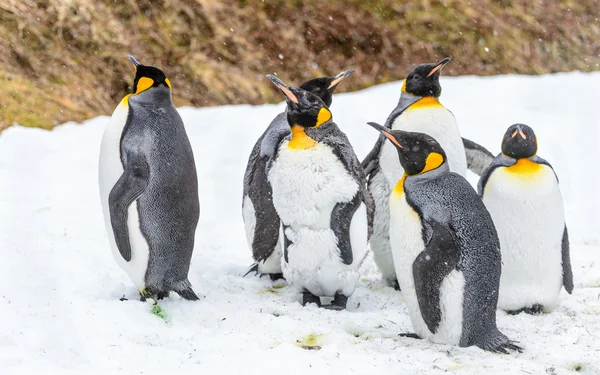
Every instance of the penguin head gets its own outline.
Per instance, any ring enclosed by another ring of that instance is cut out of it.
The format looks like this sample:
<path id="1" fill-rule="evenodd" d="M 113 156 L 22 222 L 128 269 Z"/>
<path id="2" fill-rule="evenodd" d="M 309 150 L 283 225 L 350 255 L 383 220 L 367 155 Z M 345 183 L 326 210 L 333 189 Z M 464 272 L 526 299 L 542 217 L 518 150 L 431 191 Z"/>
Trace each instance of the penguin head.
<path id="1" fill-rule="evenodd" d="M 407 175 L 418 175 L 438 168 L 444 164 L 447 160 L 445 152 L 437 141 L 432 137 L 426 134 L 422 133 L 388 129 L 374 122 L 369 122 L 369 124 L 390 140 L 397 150 L 400 162 Z"/>
<path id="2" fill-rule="evenodd" d="M 503 138 L 501 147 L 503 155 L 516 159 L 528 158 L 534 156 L 537 152 L 537 141 L 536 136 L 532 128 L 524 124 L 514 124 L 508 128 Z"/>
<path id="3" fill-rule="evenodd" d="M 318 96 L 308 91 L 298 88 L 294 88 L 289 86 L 275 76 L 266 75 L 279 89 L 285 97 L 287 104 L 287 119 L 290 126 L 298 125 L 307 128 L 316 128 L 328 122 L 332 119 L 332 114 L 322 99 Z"/>
<path id="4" fill-rule="evenodd" d="M 354 72 L 354 69 L 350 69 L 342 72 L 335 76 L 331 77 L 322 77 L 309 80 L 300 85 L 299 88 L 310 92 L 320 97 L 326 105 L 327 107 L 331 106 L 333 94 L 338 84 L 341 82 Z"/>
<path id="5" fill-rule="evenodd" d="M 441 70 L 447 63 L 451 61 L 451 57 L 447 57 L 436 64 L 423 64 L 419 65 L 412 70 L 406 78 L 401 91 L 417 96 L 428 97 L 426 96 L 439 97 L 441 94 L 441 87 L 439 81 Z"/>
<path id="6" fill-rule="evenodd" d="M 142 65 L 131 55 L 127 57 L 133 65 L 136 72 L 133 87 L 133 94 L 136 95 L 141 93 L 151 88 L 163 85 L 171 89 L 172 89 L 171 83 L 162 71 L 155 67 Z"/>

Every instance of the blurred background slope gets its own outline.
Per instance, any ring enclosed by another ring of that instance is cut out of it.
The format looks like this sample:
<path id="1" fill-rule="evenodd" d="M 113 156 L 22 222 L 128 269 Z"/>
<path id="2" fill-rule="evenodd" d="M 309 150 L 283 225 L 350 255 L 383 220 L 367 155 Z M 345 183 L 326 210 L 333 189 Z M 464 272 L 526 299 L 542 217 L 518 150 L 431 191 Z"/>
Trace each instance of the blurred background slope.
<path id="1" fill-rule="evenodd" d="M 277 102 L 282 99 L 263 75 L 274 72 L 293 85 L 316 76 L 335 74 L 344 69 L 354 68 L 358 71 L 340 89 L 353 90 L 388 81 L 402 79 L 413 64 L 436 61 L 449 55 L 455 60 L 444 69 L 444 75 L 537 74 L 574 70 L 591 71 L 600 69 L 600 1 L 479 0 L 470 2 L 459 0 L 368 1 L 270 0 L 261 1 L 159 0 L 55 0 L 0 0 L 0 130 L 13 124 L 49 128 L 68 120 L 79 121 L 101 114 L 110 114 L 118 102 L 130 89 L 134 73 L 124 56 L 132 53 L 142 64 L 161 66 L 173 83 L 176 105 L 206 106 L 225 104 Z"/>

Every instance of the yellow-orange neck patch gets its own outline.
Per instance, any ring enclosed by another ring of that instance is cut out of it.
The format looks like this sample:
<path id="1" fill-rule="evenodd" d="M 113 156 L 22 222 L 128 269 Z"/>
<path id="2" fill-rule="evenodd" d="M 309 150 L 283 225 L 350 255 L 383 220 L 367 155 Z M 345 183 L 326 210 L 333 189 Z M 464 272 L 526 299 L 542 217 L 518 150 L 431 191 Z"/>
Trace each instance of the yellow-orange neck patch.
<path id="1" fill-rule="evenodd" d="M 128 106 L 128 101 L 130 97 L 133 94 L 129 94 L 124 97 L 123 98 L 120 103 L 119 105 Z"/>
<path id="2" fill-rule="evenodd" d="M 426 163 L 424 169 L 418 174 L 422 174 L 427 172 L 438 168 L 443 164 L 444 160 L 442 155 L 438 153 L 434 152 L 433 152 L 428 155 L 426 159 Z"/>
<path id="3" fill-rule="evenodd" d="M 315 146 L 316 142 L 305 133 L 304 127 L 297 125 L 291 126 L 292 138 L 288 144 L 288 148 L 298 150 L 303 150 L 311 148 Z"/>
<path id="4" fill-rule="evenodd" d="M 394 193 L 400 195 L 404 194 L 404 183 L 407 176 L 407 175 L 405 172 L 402 177 L 397 183 L 394 188 Z"/>
<path id="5" fill-rule="evenodd" d="M 424 108 L 439 107 L 443 107 L 442 105 L 437 98 L 430 96 L 426 97 L 424 97 L 413 104 L 408 108 L 411 109 L 419 109 Z"/>
<path id="6" fill-rule="evenodd" d="M 324 108 L 321 108 L 318 114 L 316 125 L 314 126 L 315 128 L 320 126 L 331 119 L 332 115 L 331 113 L 327 108 L 323 107 Z"/>
<path id="7" fill-rule="evenodd" d="M 516 164 L 505 168 L 507 171 L 518 174 L 532 174 L 538 172 L 543 166 L 526 158 L 522 159 L 518 159 Z"/>

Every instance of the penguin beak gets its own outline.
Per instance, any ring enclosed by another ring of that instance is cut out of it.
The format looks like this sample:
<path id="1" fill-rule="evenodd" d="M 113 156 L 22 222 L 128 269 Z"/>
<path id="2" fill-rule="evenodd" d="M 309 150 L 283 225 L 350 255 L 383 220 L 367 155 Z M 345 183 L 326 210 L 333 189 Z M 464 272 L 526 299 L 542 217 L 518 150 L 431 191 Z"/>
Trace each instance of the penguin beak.
<path id="1" fill-rule="evenodd" d="M 298 99 L 294 93 L 293 94 L 293 89 L 278 78 L 272 75 L 267 75 L 267 76 L 279 89 L 284 95 L 286 97 L 286 101 L 289 103 L 298 104 Z"/>
<path id="2" fill-rule="evenodd" d="M 128 54 L 128 59 L 132 64 L 137 71 L 137 67 L 138 68 L 140 64 L 139 63 L 133 56 L 129 55 Z"/>
<path id="3" fill-rule="evenodd" d="M 518 134 L 520 135 L 522 139 L 526 140 L 526 138 L 527 138 L 522 129 L 520 126 L 517 126 L 517 127 L 513 133 L 511 134 L 511 138 L 513 138 Z"/>
<path id="4" fill-rule="evenodd" d="M 387 129 L 384 127 L 374 122 L 368 122 L 367 124 L 371 126 L 377 130 L 382 134 L 388 138 L 393 144 L 402 149 L 404 149 L 393 135 L 389 133 Z"/>
<path id="5" fill-rule="evenodd" d="M 329 86 L 328 89 L 329 90 L 333 88 L 350 75 L 355 71 L 354 69 L 350 69 L 345 71 L 344 71 L 335 76 L 334 79 Z"/>
<path id="6" fill-rule="evenodd" d="M 447 63 L 451 61 L 451 58 L 449 57 L 442 59 L 438 64 L 437 63 L 427 76 L 428 77 L 432 76 L 434 74 L 438 71 L 442 69 Z"/>

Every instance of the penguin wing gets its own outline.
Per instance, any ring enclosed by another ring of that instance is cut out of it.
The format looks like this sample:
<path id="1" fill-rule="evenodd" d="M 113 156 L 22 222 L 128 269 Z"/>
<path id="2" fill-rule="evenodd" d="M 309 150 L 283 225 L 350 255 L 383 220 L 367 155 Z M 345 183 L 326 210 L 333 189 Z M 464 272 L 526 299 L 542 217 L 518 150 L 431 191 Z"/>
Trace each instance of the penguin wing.
<path id="1" fill-rule="evenodd" d="M 129 262 L 132 256 L 127 224 L 128 214 L 128 209 L 132 202 L 136 200 L 144 191 L 148 185 L 149 173 L 149 167 L 145 157 L 142 155 L 128 155 L 125 170 L 109 194 L 109 206 L 111 222 L 116 244 L 122 257 Z"/>
<path id="2" fill-rule="evenodd" d="M 463 137 L 462 139 L 465 150 L 467 162 L 467 166 L 469 170 L 470 170 L 480 177 L 488 165 L 489 166 L 494 159 L 494 155 L 484 147 L 470 140 Z"/>
<path id="3" fill-rule="evenodd" d="M 483 197 L 485 186 L 494 170 L 499 167 L 507 167 L 515 164 L 517 160 L 499 154 L 496 158 L 494 158 L 484 171 L 481 173 L 477 188 L 478 193 L 480 197 Z"/>
<path id="4" fill-rule="evenodd" d="M 330 221 L 330 226 L 338 241 L 338 247 L 340 251 L 340 257 L 343 263 L 347 265 L 352 264 L 354 259 L 350 235 L 350 229 L 352 220 L 356 211 L 364 200 L 360 189 L 351 201 L 342 203 L 340 202 L 335 205 L 332 211 Z"/>
<path id="5" fill-rule="evenodd" d="M 460 256 L 458 240 L 452 227 L 451 223 L 444 223 L 437 221 L 424 221 L 425 236 L 428 240 L 425 248 L 413 262 L 413 275 L 416 294 L 422 317 L 431 332 L 435 334 L 441 320 L 440 297 L 440 289 L 443 281 L 450 272 L 457 268 Z"/>
<path id="6" fill-rule="evenodd" d="M 563 278 L 563 285 L 566 291 L 571 295 L 574 287 L 572 270 L 570 260 L 570 247 L 567 228 L 565 224 L 562 241 L 562 266 L 563 270 L 562 274 Z"/>
<path id="7" fill-rule="evenodd" d="M 379 165 L 379 157 L 382 146 L 385 140 L 384 136 L 380 135 L 379 136 L 373 148 L 361 163 L 361 167 L 363 170 L 366 178 L 371 178 L 377 173 Z"/>
<path id="8" fill-rule="evenodd" d="M 279 146 L 282 140 L 291 133 L 290 127 L 287 120 L 285 113 L 281 113 L 276 116 L 262 136 L 262 140 L 260 142 L 260 157 L 263 158 L 267 157 L 272 159 L 276 154 Z"/>

